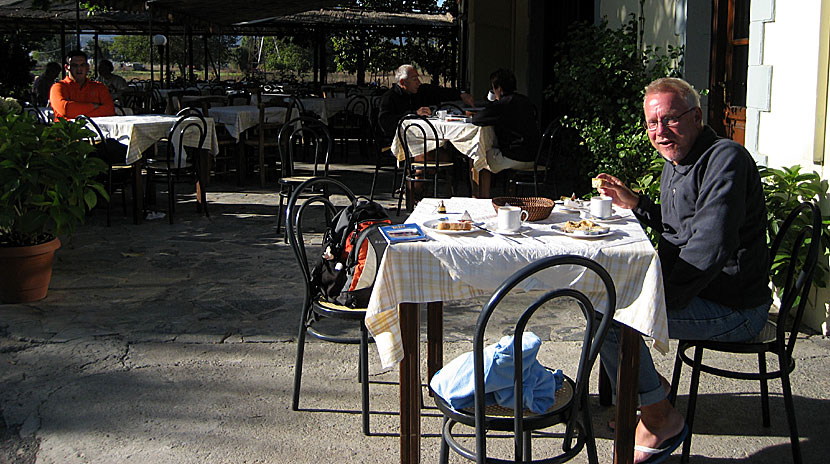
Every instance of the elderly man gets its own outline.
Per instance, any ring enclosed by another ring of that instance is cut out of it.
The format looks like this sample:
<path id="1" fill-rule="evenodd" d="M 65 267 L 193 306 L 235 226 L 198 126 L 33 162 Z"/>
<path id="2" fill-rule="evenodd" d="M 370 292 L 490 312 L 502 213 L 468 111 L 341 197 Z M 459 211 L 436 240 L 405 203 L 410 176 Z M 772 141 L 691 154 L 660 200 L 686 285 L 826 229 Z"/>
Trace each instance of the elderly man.
<path id="1" fill-rule="evenodd" d="M 66 55 L 65 68 L 68 74 L 64 79 L 52 85 L 50 93 L 50 102 L 55 114 L 55 121 L 60 118 L 73 119 L 81 115 L 92 117 L 115 115 L 113 102 L 107 87 L 99 82 L 88 79 L 87 75 L 90 69 L 86 54 L 79 50 L 73 50 Z"/>
<path id="2" fill-rule="evenodd" d="M 702 124 L 703 116 L 697 92 L 682 79 L 662 78 L 646 86 L 644 102 L 645 126 L 651 143 L 665 160 L 661 181 L 661 202 L 658 206 L 650 199 L 631 190 L 618 179 L 606 173 L 597 176 L 603 180 L 600 192 L 611 197 L 616 206 L 632 210 L 640 220 L 660 233 L 658 249 L 662 267 L 670 338 L 697 340 L 744 341 L 754 338 L 766 324 L 771 300 L 768 277 L 769 269 L 765 235 L 766 213 L 763 192 L 757 168 L 749 153 L 738 143 L 718 137 L 711 128 Z M 665 379 L 656 372 L 648 349 L 642 343 L 639 382 L 640 421 L 636 430 L 635 463 L 660 461 L 683 441 L 688 432 L 682 416 L 666 399 Z M 616 378 L 617 368 L 618 332 L 615 327 L 609 334 L 601 352 L 603 364 L 611 378 Z"/>
<path id="3" fill-rule="evenodd" d="M 44 72 L 34 80 L 32 90 L 33 100 L 38 107 L 44 107 L 48 104 L 51 88 L 61 71 L 61 66 L 56 62 L 49 62 L 46 66 Z"/>
<path id="4" fill-rule="evenodd" d="M 128 83 L 123 77 L 113 74 L 114 67 L 111 61 L 103 59 L 98 67 L 100 82 L 107 86 L 113 100 L 117 100 L 120 96 L 122 92 L 128 88 Z"/>
<path id="5" fill-rule="evenodd" d="M 494 126 L 497 142 L 497 146 L 487 151 L 486 157 L 489 170 L 476 171 L 471 165 L 471 176 L 474 196 L 478 198 L 490 198 L 490 173 L 497 173 L 505 169 L 527 168 L 533 165 L 540 141 L 540 134 L 535 117 L 536 109 L 528 97 L 516 91 L 516 76 L 508 69 L 499 69 L 490 74 L 491 91 L 495 101 L 473 116 L 472 123 L 479 126 Z"/>
<path id="6" fill-rule="evenodd" d="M 468 106 L 473 106 L 474 101 L 471 95 L 463 93 L 456 89 L 446 88 L 430 84 L 421 84 L 418 72 L 412 65 L 404 64 L 395 71 L 395 85 L 381 96 L 379 111 L 379 124 L 384 134 L 391 139 L 394 135 L 398 121 L 405 115 L 413 112 L 419 115 L 427 116 L 431 114 L 430 105 L 438 105 L 443 102 L 461 100 Z"/>

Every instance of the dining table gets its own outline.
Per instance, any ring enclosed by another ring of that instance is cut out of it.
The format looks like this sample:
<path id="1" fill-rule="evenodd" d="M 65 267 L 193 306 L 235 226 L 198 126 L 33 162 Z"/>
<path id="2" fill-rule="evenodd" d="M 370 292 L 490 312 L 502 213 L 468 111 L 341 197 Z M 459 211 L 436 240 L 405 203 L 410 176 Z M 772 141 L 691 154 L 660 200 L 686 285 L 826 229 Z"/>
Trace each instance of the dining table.
<path id="1" fill-rule="evenodd" d="M 620 365 L 617 381 L 617 408 L 615 444 L 615 463 L 629 463 L 633 461 L 639 342 L 641 335 L 650 337 L 656 350 L 668 352 L 668 330 L 660 262 L 655 250 L 635 217 L 628 210 L 616 210 L 606 235 L 594 237 L 577 237 L 553 228 L 567 221 L 579 220 L 582 211 L 578 208 L 565 210 L 558 205 L 545 220 L 524 223 L 518 234 L 506 235 L 495 232 L 496 211 L 491 200 L 464 198 L 437 199 L 427 198 L 420 202 L 405 222 L 419 224 L 430 238 L 426 241 L 396 243 L 388 246 L 380 264 L 364 321 L 375 341 L 383 367 L 399 366 L 400 386 L 400 462 L 412 464 L 420 461 L 420 420 L 421 386 L 419 340 L 420 313 L 418 304 L 427 304 L 427 370 L 429 379 L 443 364 L 443 321 L 444 301 L 461 300 L 490 295 L 512 273 L 537 260 L 548 256 L 573 254 L 592 259 L 604 267 L 613 278 L 617 293 L 617 306 L 614 319 L 621 324 Z M 526 290 L 561 287 L 573 287 L 585 292 L 597 308 L 604 308 L 602 301 L 594 301 L 601 293 L 601 282 L 574 271 L 551 273 Z M 476 228 L 464 234 L 446 234 L 426 226 L 428 221 L 444 217 L 460 217 L 465 211 L 486 230 Z M 438 213 L 439 200 L 445 204 L 446 212 Z"/>
<path id="2" fill-rule="evenodd" d="M 114 139 L 127 146 L 124 164 L 133 166 L 136 192 L 134 196 L 134 216 L 135 222 L 139 222 L 138 212 L 143 210 L 143 201 L 141 171 L 141 163 L 143 159 L 143 153 L 160 140 L 168 136 L 169 132 L 179 117 L 174 115 L 141 114 L 135 115 L 96 117 L 92 119 L 99 127 L 105 137 Z M 198 137 L 195 130 L 186 132 L 183 142 L 183 146 L 198 148 L 198 159 L 200 178 L 197 184 L 197 198 L 200 202 L 204 201 L 204 185 L 206 185 L 207 163 L 206 152 L 214 155 L 218 154 L 219 149 L 214 120 L 206 116 L 207 132 L 204 142 L 201 147 L 197 147 L 198 143 Z M 183 155 L 187 156 L 187 148 Z"/>
<path id="3" fill-rule="evenodd" d="M 406 120 L 404 124 L 421 126 L 425 130 L 407 130 L 407 139 L 410 153 L 414 156 L 423 155 L 426 145 L 426 151 L 431 151 L 446 144 L 450 144 L 473 162 L 473 168 L 479 171 L 483 169 L 491 170 L 488 161 L 487 152 L 496 148 L 497 140 L 493 126 L 478 126 L 471 123 L 467 117 L 451 117 L 444 119 L 436 117 L 428 117 L 427 119 L 436 130 L 439 140 L 434 140 L 432 131 L 423 120 L 417 119 Z M 406 151 L 399 138 L 394 136 L 391 147 L 391 152 L 399 162 L 406 158 Z M 425 145 L 424 141 L 424 132 L 427 138 Z"/>
<path id="4" fill-rule="evenodd" d="M 231 106 L 221 106 L 211 107 L 208 111 L 210 116 L 218 124 L 222 124 L 233 138 L 239 141 L 243 132 L 255 126 L 259 123 L 259 107 L 256 105 L 235 105 Z M 285 120 L 286 112 L 289 110 L 285 107 L 267 107 L 265 111 L 266 122 L 275 122 Z M 291 119 L 299 116 L 295 108 L 291 115 Z"/>
<path id="5" fill-rule="evenodd" d="M 320 120 L 325 124 L 329 124 L 329 119 L 339 112 L 345 110 L 348 102 L 348 98 L 336 97 L 323 98 L 321 97 L 301 97 L 300 100 L 305 110 L 312 112 L 317 115 Z M 284 99 L 290 97 L 290 94 L 278 93 L 263 93 L 261 97 L 263 101 L 267 102 L 276 99 Z"/>

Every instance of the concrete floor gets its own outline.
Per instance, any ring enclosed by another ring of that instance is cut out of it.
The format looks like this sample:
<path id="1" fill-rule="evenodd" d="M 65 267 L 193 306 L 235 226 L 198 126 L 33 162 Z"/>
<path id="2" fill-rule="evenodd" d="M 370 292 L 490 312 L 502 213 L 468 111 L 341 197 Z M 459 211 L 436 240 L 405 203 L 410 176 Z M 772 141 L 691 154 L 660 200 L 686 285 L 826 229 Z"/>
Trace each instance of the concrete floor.
<path id="1" fill-rule="evenodd" d="M 358 463 L 399 461 L 397 370 L 381 371 L 375 351 L 370 353 L 372 436 L 361 434 L 356 347 L 308 341 L 300 411 L 291 411 L 290 404 L 301 288 L 292 251 L 275 232 L 278 199 L 274 187 L 242 189 L 218 181 L 209 187 L 210 219 L 196 215 L 191 201 L 179 204 L 174 226 L 161 219 L 135 226 L 117 211 L 110 228 L 99 211 L 58 250 L 51 289 L 46 300 L 26 305 L 0 305 L 0 463 Z M 692 463 L 778 463 L 792 460 L 779 382 L 771 383 L 773 425 L 768 429 L 761 427 L 758 388 L 755 383 L 719 380 L 703 375 L 692 452 Z M 826 431 L 830 426 L 830 341 L 820 336 L 802 334 L 797 345 L 793 388 L 805 463 L 827 463 L 830 447 Z M 445 362 L 471 348 L 470 336 L 481 301 L 449 302 L 445 312 Z M 564 316 L 533 329 L 544 341 L 541 360 L 548 365 L 561 366 L 574 356 L 579 344 L 570 335 L 578 320 Z M 601 462 L 611 462 L 612 431 L 606 425 L 614 410 L 598 406 L 594 378 L 591 402 Z M 434 409 L 424 411 L 422 451 L 423 462 L 438 462 L 440 417 Z M 372 171 L 367 166 L 351 165 L 332 168 L 357 193 L 368 194 Z M 659 370 L 669 377 L 673 358 L 654 354 Z M 534 441 L 536 457 L 555 446 L 552 439 Z M 391 205 L 388 177 L 382 180 L 382 202 Z M 681 384 L 681 393 L 688 389 L 688 370 Z M 685 393 L 679 399 L 680 411 L 685 411 Z M 574 462 L 587 462 L 583 452 Z M 507 448 L 506 439 L 493 447 Z M 755 359 L 740 361 L 754 367 Z"/>

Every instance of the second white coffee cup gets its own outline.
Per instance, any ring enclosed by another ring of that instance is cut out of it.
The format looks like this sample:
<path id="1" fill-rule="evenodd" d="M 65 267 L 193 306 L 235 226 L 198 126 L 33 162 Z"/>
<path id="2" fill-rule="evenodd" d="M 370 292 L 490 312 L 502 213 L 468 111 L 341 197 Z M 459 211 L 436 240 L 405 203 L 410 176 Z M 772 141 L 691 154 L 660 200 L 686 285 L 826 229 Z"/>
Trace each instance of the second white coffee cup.
<path id="1" fill-rule="evenodd" d="M 515 206 L 503 206 L 498 208 L 498 215 L 497 226 L 499 231 L 508 232 L 516 232 L 521 228 L 522 224 L 528 217 L 528 212 L 524 211 L 520 208 Z"/>

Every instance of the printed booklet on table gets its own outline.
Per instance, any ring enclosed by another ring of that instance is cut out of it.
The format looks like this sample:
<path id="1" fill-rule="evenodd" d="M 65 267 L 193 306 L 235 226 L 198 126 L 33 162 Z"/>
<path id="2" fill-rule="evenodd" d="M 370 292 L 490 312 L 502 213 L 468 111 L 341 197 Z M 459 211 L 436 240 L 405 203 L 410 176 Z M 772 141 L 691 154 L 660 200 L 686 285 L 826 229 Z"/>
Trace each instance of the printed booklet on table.
<path id="1" fill-rule="evenodd" d="M 424 234 L 418 224 L 411 223 L 413 224 L 397 224 L 380 227 L 380 231 L 389 243 L 407 242 L 411 241 L 428 240 L 428 236 Z"/>

